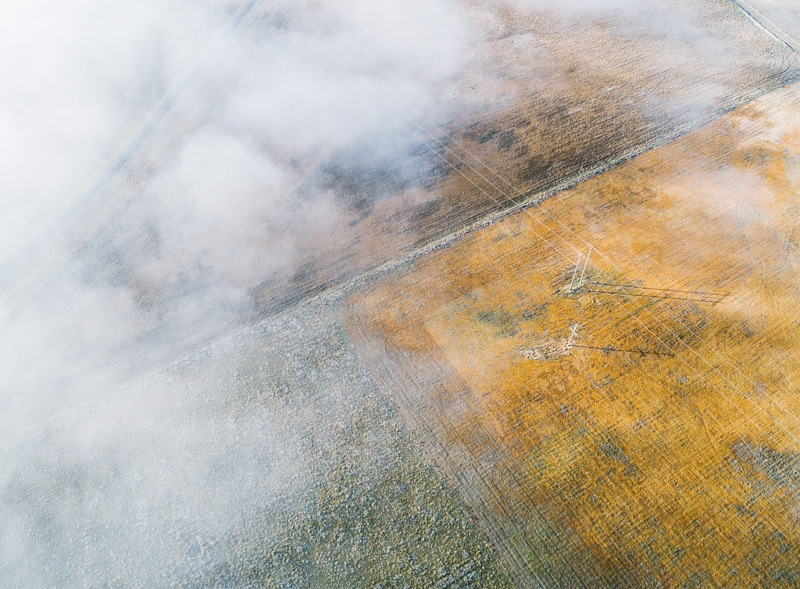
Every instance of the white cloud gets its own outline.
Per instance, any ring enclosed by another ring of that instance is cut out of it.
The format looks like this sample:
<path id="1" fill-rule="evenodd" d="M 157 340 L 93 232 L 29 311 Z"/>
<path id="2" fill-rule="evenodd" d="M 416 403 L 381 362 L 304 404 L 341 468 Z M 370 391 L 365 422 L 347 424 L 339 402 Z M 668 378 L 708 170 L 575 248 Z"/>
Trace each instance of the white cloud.
<path id="1" fill-rule="evenodd" d="M 342 151 L 356 152 L 374 166 L 402 155 L 408 144 L 393 137 L 407 123 L 394 108 L 436 115 L 435 88 L 457 73 L 468 35 L 457 6 L 446 0 L 345 0 L 333 3 L 294 1 L 256 4 L 250 19 L 235 29 L 229 26 L 243 3 L 164 0 L 119 3 L 96 0 L 5 4 L 0 30 L 0 68 L 0 290 L 0 498 L 0 584 L 41 585 L 159 583 L 186 559 L 187 542 L 174 539 L 180 525 L 211 538 L 221 534 L 288 488 L 303 466 L 293 446 L 300 431 L 285 431 L 255 406 L 249 408 L 255 416 L 236 430 L 212 408 L 230 400 L 229 381 L 217 380 L 200 391 L 182 391 L 152 378 L 109 399 L 106 393 L 139 371 L 174 356 L 181 337 L 200 339 L 250 305 L 250 290 L 274 273 L 293 271 L 297 251 L 333 239 L 341 222 L 341 205 L 327 189 L 309 190 L 313 173 Z M 177 116 L 159 119 L 142 149 L 155 149 L 116 171 L 119 182 L 91 195 L 85 191 L 167 95 Z M 144 533 L 127 527 L 139 521 L 155 527 Z M 89 571 L 92 560 L 105 563 L 102 571 Z M 256 470 L 272 479 L 249 476 Z"/>

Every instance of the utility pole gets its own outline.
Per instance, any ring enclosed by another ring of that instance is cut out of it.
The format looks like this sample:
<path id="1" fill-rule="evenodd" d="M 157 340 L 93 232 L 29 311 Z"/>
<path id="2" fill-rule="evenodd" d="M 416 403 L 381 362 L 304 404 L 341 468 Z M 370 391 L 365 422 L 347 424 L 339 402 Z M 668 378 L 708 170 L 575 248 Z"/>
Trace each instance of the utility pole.
<path id="1" fill-rule="evenodd" d="M 578 288 L 582 287 L 585 274 L 590 258 L 591 254 L 593 250 L 593 246 L 590 246 L 589 254 L 587 256 L 581 275 L 578 285 Z"/>
<path id="2" fill-rule="evenodd" d="M 580 267 L 580 263 L 583 257 L 583 254 L 581 253 L 576 263 L 575 268 L 570 285 L 567 291 L 568 293 L 572 292 L 573 285 L 579 269 Z"/>
<path id="3" fill-rule="evenodd" d="M 571 333 L 567 343 L 565 347 L 566 350 L 570 350 L 572 346 L 572 342 L 577 333 L 579 326 L 580 325 L 576 323 L 571 326 Z"/>

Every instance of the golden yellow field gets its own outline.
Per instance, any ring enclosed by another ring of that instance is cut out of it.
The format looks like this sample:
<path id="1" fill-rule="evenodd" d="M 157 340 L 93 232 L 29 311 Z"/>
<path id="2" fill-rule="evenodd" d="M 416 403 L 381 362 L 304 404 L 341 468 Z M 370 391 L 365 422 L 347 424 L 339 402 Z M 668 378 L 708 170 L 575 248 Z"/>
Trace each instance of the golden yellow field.
<path id="1" fill-rule="evenodd" d="M 796 586 L 800 581 L 800 399 L 797 388 L 800 371 L 800 117 L 800 87 L 794 86 L 764 97 L 693 133 L 542 203 L 477 231 L 349 300 L 343 308 L 353 340 L 383 390 L 433 463 L 460 494 L 514 580 L 524 586 Z M 498 200 L 518 196 L 508 184 L 493 176 Z M 488 179 L 492 172 L 475 164 Z"/>

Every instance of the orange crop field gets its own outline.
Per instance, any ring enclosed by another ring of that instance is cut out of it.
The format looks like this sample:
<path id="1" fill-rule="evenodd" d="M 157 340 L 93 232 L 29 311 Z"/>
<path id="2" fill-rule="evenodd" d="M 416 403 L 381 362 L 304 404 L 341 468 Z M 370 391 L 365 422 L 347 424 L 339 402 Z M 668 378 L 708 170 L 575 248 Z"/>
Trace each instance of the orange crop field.
<path id="1" fill-rule="evenodd" d="M 421 258 L 346 301 L 342 311 L 359 354 L 426 455 L 462 499 L 512 578 L 521 586 L 620 586 L 685 587 L 705 585 L 733 587 L 796 586 L 800 581 L 800 441 L 800 360 L 800 199 L 800 89 L 796 85 L 757 100 L 692 133 L 543 202 L 472 232 L 453 244 Z M 499 200 L 517 195 L 501 178 L 493 178 Z"/>

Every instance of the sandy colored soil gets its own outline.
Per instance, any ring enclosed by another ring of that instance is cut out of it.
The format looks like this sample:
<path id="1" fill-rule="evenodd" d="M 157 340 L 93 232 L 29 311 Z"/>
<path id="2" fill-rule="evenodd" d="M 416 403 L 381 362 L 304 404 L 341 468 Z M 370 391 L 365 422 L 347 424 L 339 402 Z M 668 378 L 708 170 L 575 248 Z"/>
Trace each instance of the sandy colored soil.
<path id="1" fill-rule="evenodd" d="M 800 457 L 798 301 L 800 252 L 800 121 L 800 87 L 795 86 L 764 97 L 668 145 L 645 154 L 552 199 L 474 233 L 389 278 L 343 306 L 352 337 L 376 379 L 430 459 L 465 500 L 511 575 L 522 586 L 788 586 L 798 583 Z M 582 282 L 575 261 L 595 247 Z M 569 342 L 572 325 L 578 334 Z"/>

